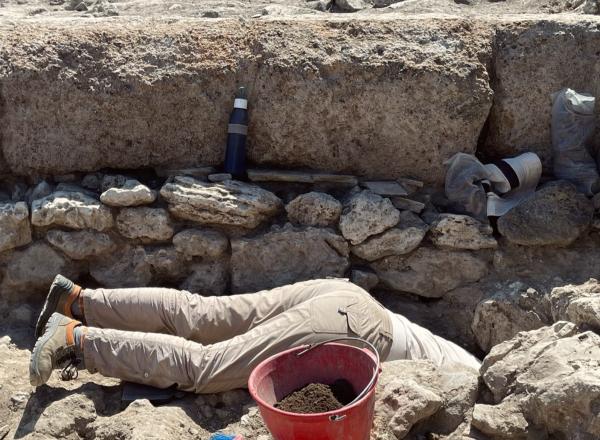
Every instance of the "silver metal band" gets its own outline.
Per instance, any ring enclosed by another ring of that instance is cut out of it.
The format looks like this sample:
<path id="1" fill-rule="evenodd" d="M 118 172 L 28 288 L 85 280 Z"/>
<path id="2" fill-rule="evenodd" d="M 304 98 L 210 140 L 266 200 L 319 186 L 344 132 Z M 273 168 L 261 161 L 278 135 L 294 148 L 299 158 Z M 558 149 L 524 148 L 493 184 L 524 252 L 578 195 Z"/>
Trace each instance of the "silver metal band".
<path id="1" fill-rule="evenodd" d="M 248 128 L 246 125 L 236 124 L 229 124 L 228 127 L 228 133 L 233 134 L 247 135 L 247 132 Z"/>

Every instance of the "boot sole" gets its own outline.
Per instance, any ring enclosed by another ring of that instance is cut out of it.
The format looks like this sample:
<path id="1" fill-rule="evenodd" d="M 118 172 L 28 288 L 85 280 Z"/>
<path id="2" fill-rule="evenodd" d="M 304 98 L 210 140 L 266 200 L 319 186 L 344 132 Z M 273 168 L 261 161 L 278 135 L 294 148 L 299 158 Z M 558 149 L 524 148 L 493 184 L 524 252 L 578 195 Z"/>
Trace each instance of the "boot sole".
<path id="1" fill-rule="evenodd" d="M 45 331 L 42 337 L 37 340 L 34 346 L 31 357 L 29 369 L 30 373 L 30 384 L 33 386 L 39 386 L 45 383 L 41 378 L 38 367 L 38 363 L 39 357 L 44 345 L 52 338 L 60 326 L 60 322 L 62 319 L 62 315 L 54 315 L 49 318 L 45 327 Z"/>
<path id="2" fill-rule="evenodd" d="M 35 337 L 39 339 L 44 332 L 47 322 L 51 315 L 56 311 L 60 298 L 63 288 L 56 282 L 57 276 L 54 280 L 51 286 L 42 310 L 38 318 L 35 330 Z M 62 310 L 57 312 L 62 313 Z"/>

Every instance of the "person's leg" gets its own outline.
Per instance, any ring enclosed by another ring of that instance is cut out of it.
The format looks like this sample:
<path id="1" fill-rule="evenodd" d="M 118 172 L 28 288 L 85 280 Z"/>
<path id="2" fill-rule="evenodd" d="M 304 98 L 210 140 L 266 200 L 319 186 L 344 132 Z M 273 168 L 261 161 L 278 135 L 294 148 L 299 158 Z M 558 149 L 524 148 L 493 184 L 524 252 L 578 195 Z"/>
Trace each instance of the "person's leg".
<path id="1" fill-rule="evenodd" d="M 379 351 L 383 360 L 387 356 L 391 342 L 389 335 L 389 319 L 383 308 L 364 294 L 353 289 L 340 289 L 336 292 L 322 295 L 304 302 L 280 313 L 260 325 L 255 326 L 246 333 L 216 344 L 204 345 L 176 336 L 94 328 L 88 327 L 83 344 L 85 366 L 89 371 L 134 382 L 165 388 L 175 385 L 180 389 L 200 393 L 210 393 L 245 387 L 252 369 L 261 361 L 272 355 L 298 345 L 315 343 L 342 336 L 358 336 L 372 343 Z"/>
<path id="2" fill-rule="evenodd" d="M 347 281 L 339 279 L 307 281 L 250 294 L 207 297 L 173 289 L 158 288 L 106 289 L 86 289 L 82 290 L 84 319 L 88 326 L 121 330 L 171 334 L 204 344 L 210 344 L 228 339 L 244 333 L 295 306 L 318 296 L 341 290 L 363 290 Z"/>

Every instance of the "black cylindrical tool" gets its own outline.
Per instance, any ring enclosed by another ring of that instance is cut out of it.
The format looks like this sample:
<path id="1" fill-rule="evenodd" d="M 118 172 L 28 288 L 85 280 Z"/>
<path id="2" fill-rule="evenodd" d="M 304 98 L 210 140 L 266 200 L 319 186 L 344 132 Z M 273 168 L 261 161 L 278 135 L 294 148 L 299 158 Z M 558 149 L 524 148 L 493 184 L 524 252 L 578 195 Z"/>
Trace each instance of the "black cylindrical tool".
<path id="1" fill-rule="evenodd" d="M 224 171 L 237 178 L 243 178 L 246 174 L 246 142 L 248 121 L 248 117 L 246 91 L 245 87 L 240 87 L 236 95 L 234 103 L 234 107 L 229 120 L 226 153 Z"/>

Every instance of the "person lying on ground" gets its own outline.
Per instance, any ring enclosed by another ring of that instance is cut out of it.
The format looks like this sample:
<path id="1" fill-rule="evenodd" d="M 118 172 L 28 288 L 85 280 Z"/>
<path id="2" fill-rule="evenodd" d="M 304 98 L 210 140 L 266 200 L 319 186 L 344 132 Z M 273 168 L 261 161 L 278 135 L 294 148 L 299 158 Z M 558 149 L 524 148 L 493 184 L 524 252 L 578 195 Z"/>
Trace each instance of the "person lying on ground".
<path id="1" fill-rule="evenodd" d="M 74 378 L 78 367 L 93 373 L 160 388 L 175 387 L 181 390 L 199 393 L 213 393 L 246 387 L 250 373 L 257 364 L 268 357 L 295 346 L 317 343 L 341 336 L 359 337 L 374 345 L 383 360 L 416 359 L 429 359 L 439 365 L 457 362 L 478 370 L 480 362 L 465 350 L 386 309 L 365 290 L 344 279 L 324 279 L 307 281 L 250 294 L 208 297 L 166 288 L 84 289 L 58 274 L 51 286 L 36 327 L 37 340 L 30 359 L 30 381 L 35 387 L 46 383 L 54 369 L 63 367 L 63 375 Z"/>

